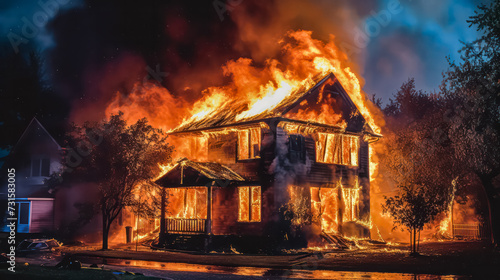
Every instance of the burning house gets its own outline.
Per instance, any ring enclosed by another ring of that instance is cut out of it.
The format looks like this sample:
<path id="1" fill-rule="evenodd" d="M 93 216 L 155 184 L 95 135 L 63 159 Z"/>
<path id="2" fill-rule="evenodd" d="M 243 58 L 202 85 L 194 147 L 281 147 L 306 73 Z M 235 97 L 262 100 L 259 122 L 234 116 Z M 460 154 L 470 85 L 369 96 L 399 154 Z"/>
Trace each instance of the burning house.
<path id="1" fill-rule="evenodd" d="M 258 240 L 264 244 L 275 244 L 277 240 L 300 246 L 319 244 L 320 240 L 332 241 L 339 236 L 362 238 L 370 238 L 370 188 L 369 145 L 381 137 L 368 123 L 334 74 L 330 73 L 313 79 L 278 100 L 266 100 L 251 107 L 238 105 L 237 101 L 228 102 L 218 110 L 199 118 L 191 118 L 170 132 L 171 137 L 189 146 L 181 159 L 172 166 L 155 182 L 164 188 L 160 240 L 176 241 L 183 237 L 198 237 L 215 243 L 226 240 Z M 199 158 L 209 159 L 202 162 Z"/>

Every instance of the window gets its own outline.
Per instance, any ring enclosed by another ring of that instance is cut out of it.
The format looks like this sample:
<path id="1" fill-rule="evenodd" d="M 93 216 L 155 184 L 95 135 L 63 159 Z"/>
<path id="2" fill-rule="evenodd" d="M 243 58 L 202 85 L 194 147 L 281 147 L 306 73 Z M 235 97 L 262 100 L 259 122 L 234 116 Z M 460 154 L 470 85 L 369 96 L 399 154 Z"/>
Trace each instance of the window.
<path id="1" fill-rule="evenodd" d="M 260 128 L 252 128 L 250 129 L 242 130 L 238 131 L 238 159 L 241 160 L 259 158 L 260 154 L 261 134 Z"/>
<path id="2" fill-rule="evenodd" d="M 355 221 L 358 219 L 359 207 L 359 189 L 357 188 L 342 188 L 342 197 L 344 202 L 343 221 L 343 222 L 350 221 Z"/>
<path id="3" fill-rule="evenodd" d="M 18 213 L 18 223 L 21 224 L 25 224 L 23 225 L 29 224 L 30 207 L 29 203 L 17 203 L 17 207 L 18 206 L 16 210 Z"/>
<path id="4" fill-rule="evenodd" d="M 50 160 L 49 158 L 41 157 L 33 157 L 31 163 L 31 175 L 32 177 L 43 176 L 48 177 L 50 174 Z"/>
<path id="5" fill-rule="evenodd" d="M 261 189 L 260 185 L 255 187 L 239 187 L 238 190 L 239 198 L 239 202 L 238 221 L 243 222 L 261 222 Z"/>
<path id="6" fill-rule="evenodd" d="M 298 162 L 305 162 L 306 153 L 305 146 L 305 140 L 304 136 L 300 135 L 290 135 L 289 138 L 289 153 L 288 153 L 290 161 L 293 163 Z"/>
<path id="7" fill-rule="evenodd" d="M 338 164 L 341 165 L 358 166 L 359 136 L 355 136 L 339 134 L 322 133 L 318 133 L 318 139 L 316 143 L 316 160 L 317 162 Z"/>
<path id="8" fill-rule="evenodd" d="M 167 197 L 169 202 L 166 210 L 168 218 L 199 219 L 207 219 L 207 202 L 208 204 L 207 187 L 190 187 L 188 188 L 174 188 L 168 189 L 168 193 Z"/>

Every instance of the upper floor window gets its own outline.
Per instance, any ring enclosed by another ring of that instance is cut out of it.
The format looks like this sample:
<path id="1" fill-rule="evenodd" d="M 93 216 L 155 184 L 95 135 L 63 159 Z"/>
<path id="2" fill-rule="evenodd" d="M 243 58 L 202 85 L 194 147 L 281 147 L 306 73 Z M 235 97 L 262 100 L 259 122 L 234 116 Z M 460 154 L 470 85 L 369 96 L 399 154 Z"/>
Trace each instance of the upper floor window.
<path id="1" fill-rule="evenodd" d="M 301 135 L 290 135 L 289 138 L 288 152 L 290 161 L 293 162 L 305 162 L 306 153 L 305 142 L 305 137 Z"/>
<path id="2" fill-rule="evenodd" d="M 43 176 L 48 177 L 50 174 L 50 159 L 46 157 L 33 157 L 31 161 L 31 175 L 32 177 Z"/>
<path id="3" fill-rule="evenodd" d="M 340 134 L 322 133 L 318 133 L 318 140 L 316 144 L 316 161 L 318 162 L 352 166 L 358 166 L 359 138 L 358 136 Z"/>
<path id="4" fill-rule="evenodd" d="M 238 211 L 238 221 L 243 222 L 261 222 L 261 186 L 253 186 L 251 187 L 238 187 L 239 204 Z"/>
<path id="5" fill-rule="evenodd" d="M 261 133 L 260 128 L 252 128 L 238 131 L 238 159 L 240 160 L 257 158 L 260 157 Z"/>

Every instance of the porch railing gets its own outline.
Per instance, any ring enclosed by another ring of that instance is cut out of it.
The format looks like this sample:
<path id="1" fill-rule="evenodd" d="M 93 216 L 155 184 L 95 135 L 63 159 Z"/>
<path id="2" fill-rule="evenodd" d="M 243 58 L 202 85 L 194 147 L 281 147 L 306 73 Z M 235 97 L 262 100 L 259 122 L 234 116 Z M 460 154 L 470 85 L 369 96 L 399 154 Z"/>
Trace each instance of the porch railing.
<path id="1" fill-rule="evenodd" d="M 453 235 L 455 238 L 464 239 L 472 239 L 476 240 L 485 238 L 485 231 L 483 227 L 479 224 L 477 223 L 473 223 L 475 224 L 454 224 L 453 227 Z"/>
<path id="2" fill-rule="evenodd" d="M 165 218 L 166 233 L 188 233 L 193 234 L 206 233 L 206 219 L 191 219 Z"/>

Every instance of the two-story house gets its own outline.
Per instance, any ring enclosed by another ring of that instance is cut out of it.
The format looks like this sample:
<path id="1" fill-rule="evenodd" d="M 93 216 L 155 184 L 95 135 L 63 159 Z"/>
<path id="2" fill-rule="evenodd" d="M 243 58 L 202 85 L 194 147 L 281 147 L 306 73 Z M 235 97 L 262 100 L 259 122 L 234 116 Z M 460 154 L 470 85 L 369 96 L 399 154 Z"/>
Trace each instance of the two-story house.
<path id="1" fill-rule="evenodd" d="M 15 169 L 10 173 L 15 174 L 15 215 L 17 219 L 17 227 L 16 231 L 20 233 L 32 233 L 53 232 L 55 229 L 54 218 L 54 202 L 55 198 L 54 194 L 50 192 L 44 182 L 52 173 L 59 171 L 61 167 L 62 149 L 60 146 L 35 117 L 33 118 L 24 132 L 10 153 L 3 167 L 5 169 Z M 6 178 L 0 186 L 0 198 L 4 214 L 7 206 L 8 187 Z M 7 219 L 8 215 L 3 215 L 1 231 L 5 232 L 9 231 Z M 6 171 L 1 175 L 6 176 L 8 171 Z"/>
<path id="2" fill-rule="evenodd" d="M 340 83 L 333 74 L 318 78 L 314 87 L 293 92 L 272 108 L 242 121 L 238 116 L 245 108 L 233 108 L 203 119 L 184 124 L 173 131 L 171 137 L 179 137 L 187 145 L 191 145 L 192 154 L 187 154 L 155 183 L 165 188 L 160 235 L 160 242 L 165 242 L 166 237 L 200 235 L 214 243 L 241 240 L 257 240 L 266 246 L 274 246 L 277 240 L 288 240 L 293 244 L 303 246 L 314 244 L 324 236 L 332 235 L 363 238 L 370 238 L 370 203 L 369 144 L 382 136 L 372 130 Z M 197 161 L 201 152 L 209 161 Z"/>

